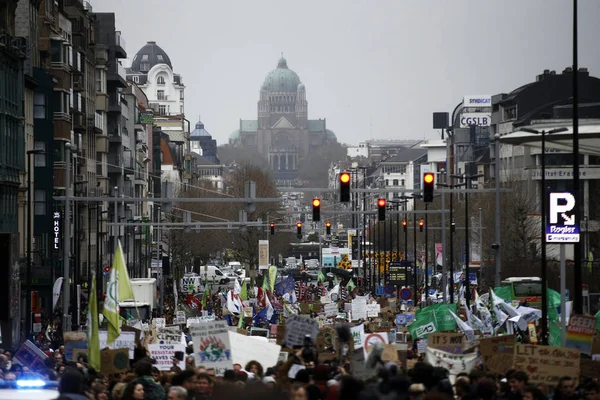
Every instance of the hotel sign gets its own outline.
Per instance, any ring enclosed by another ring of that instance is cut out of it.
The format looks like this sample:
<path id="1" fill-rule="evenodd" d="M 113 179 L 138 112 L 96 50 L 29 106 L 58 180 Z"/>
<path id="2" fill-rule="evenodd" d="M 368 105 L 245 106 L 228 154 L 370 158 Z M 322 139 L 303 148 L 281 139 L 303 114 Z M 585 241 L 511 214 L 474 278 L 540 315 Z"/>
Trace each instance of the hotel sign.
<path id="1" fill-rule="evenodd" d="M 53 249 L 56 251 L 60 251 L 61 229 L 61 213 L 59 212 L 54 212 L 53 217 L 53 233 L 54 237 L 53 242 Z"/>

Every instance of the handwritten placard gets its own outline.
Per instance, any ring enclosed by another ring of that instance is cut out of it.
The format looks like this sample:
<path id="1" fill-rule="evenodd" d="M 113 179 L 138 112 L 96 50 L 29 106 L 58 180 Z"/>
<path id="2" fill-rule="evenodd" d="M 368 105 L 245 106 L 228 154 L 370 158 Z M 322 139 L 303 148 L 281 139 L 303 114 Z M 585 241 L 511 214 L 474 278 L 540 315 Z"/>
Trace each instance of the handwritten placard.
<path id="1" fill-rule="evenodd" d="M 315 320 L 305 317 L 294 315 L 290 315 L 287 319 L 285 327 L 285 342 L 287 347 L 291 348 L 294 346 L 303 346 L 305 336 L 309 335 L 314 343 L 316 340 L 319 329 L 319 323 Z"/>
<path id="2" fill-rule="evenodd" d="M 177 366 L 185 370 L 185 363 L 183 355 L 185 354 L 185 346 L 182 344 L 152 344 L 148 346 L 150 357 L 156 361 L 154 365 L 161 371 L 168 371 L 175 365 L 173 359 L 178 351 L 181 353 L 181 360 L 177 360 Z"/>
<path id="3" fill-rule="evenodd" d="M 428 347 L 432 349 L 438 349 L 448 353 L 455 354 L 462 354 L 466 340 L 464 334 L 460 333 L 451 333 L 447 332 L 441 333 L 433 333 L 428 335 Z"/>
<path id="4" fill-rule="evenodd" d="M 163 328 L 157 328 L 153 343 L 156 344 L 178 344 L 182 343 L 182 336 L 180 332 L 173 331 Z"/>
<path id="5" fill-rule="evenodd" d="M 529 383 L 534 384 L 544 384 L 552 386 L 556 385 L 561 377 L 566 376 L 570 376 L 577 380 L 580 373 L 580 351 L 576 349 L 535 345 L 516 344 L 515 347 L 513 368 L 519 370 L 526 372 L 529 376 Z"/>
<path id="6" fill-rule="evenodd" d="M 514 361 L 514 357 L 515 335 L 507 335 L 495 337 L 479 339 L 479 349 L 480 353 L 483 358 L 483 364 L 488 371 L 499 374 L 505 374 L 507 370 L 511 369 Z"/>
<path id="7" fill-rule="evenodd" d="M 581 353 L 592 355 L 592 347 L 594 339 L 594 335 L 596 330 L 596 318 L 592 316 L 580 315 L 572 315 L 569 320 L 569 323 L 567 328 L 566 343 L 566 347 L 570 348 L 579 349 Z"/>

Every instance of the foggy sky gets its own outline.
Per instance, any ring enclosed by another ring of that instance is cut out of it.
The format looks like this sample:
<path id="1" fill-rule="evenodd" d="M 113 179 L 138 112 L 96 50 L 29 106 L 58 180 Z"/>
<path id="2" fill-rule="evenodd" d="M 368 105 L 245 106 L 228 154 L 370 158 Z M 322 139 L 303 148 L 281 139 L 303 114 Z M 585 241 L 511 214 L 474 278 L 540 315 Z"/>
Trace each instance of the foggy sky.
<path id="1" fill-rule="evenodd" d="M 507 93 L 531 81 L 545 69 L 560 71 L 572 64 L 572 2 L 568 0 L 320 0 L 289 1 L 281 0 L 168 0 L 90 0 L 95 12 L 112 12 L 116 13 L 117 29 L 122 31 L 130 59 L 148 41 L 156 41 L 170 56 L 175 72 L 182 74 L 186 90 L 185 116 L 194 124 L 200 115 L 207 128 L 220 145 L 226 142 L 230 133 L 239 127 L 239 119 L 256 119 L 260 86 L 268 72 L 275 68 L 281 53 L 306 86 L 310 118 L 327 118 L 327 128 L 334 131 L 341 142 L 352 144 L 369 139 L 434 138 L 440 135 L 432 129 L 432 111 L 453 111 L 464 95 Z M 600 76 L 600 0 L 579 0 L 579 66 L 589 68 L 591 75 Z"/>

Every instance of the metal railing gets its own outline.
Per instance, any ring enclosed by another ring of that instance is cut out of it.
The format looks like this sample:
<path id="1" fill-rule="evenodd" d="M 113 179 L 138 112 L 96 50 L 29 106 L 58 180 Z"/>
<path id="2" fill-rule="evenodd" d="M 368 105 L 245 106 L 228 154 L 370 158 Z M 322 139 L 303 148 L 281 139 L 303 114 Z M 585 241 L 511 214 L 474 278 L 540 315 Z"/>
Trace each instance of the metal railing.
<path id="1" fill-rule="evenodd" d="M 117 72 L 120 77 L 124 80 L 126 81 L 126 70 L 122 65 L 121 63 L 117 63 Z"/>
<path id="2" fill-rule="evenodd" d="M 121 33 L 121 31 L 116 31 L 115 34 L 115 44 L 119 46 L 124 49 L 126 48 L 126 42 Z"/>

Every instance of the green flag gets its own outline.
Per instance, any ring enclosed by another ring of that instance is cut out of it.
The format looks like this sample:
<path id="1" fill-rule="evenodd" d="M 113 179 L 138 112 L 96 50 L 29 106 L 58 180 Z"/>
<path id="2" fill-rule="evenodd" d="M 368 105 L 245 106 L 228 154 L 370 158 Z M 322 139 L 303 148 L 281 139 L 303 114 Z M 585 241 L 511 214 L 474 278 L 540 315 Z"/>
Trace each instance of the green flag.
<path id="1" fill-rule="evenodd" d="M 321 270 L 319 270 L 318 275 L 318 282 L 325 282 L 326 279 L 324 274 L 323 274 Z"/>
<path id="2" fill-rule="evenodd" d="M 247 285 L 245 281 L 246 280 L 242 280 L 240 295 L 239 295 L 241 300 L 248 300 L 247 289 Z"/>
<path id="3" fill-rule="evenodd" d="M 272 293 L 274 291 L 274 287 L 277 275 L 277 267 L 275 266 L 270 266 L 268 271 L 269 281 L 269 289 Z"/>
<path id="4" fill-rule="evenodd" d="M 350 279 L 346 286 L 346 290 L 350 291 L 350 292 L 356 287 L 353 281 L 353 279 Z"/>
<path id="5" fill-rule="evenodd" d="M 93 368 L 96 372 L 100 372 L 101 359 L 100 358 L 100 346 L 98 328 L 99 328 L 97 296 L 96 289 L 96 276 L 92 271 L 92 278 L 91 292 L 89 298 L 89 302 L 87 318 L 88 338 L 88 363 L 89 367 Z"/>
<path id="6" fill-rule="evenodd" d="M 104 302 L 104 307 L 102 312 L 108 322 L 108 334 L 107 343 L 110 347 L 121 334 L 121 320 L 119 312 L 119 301 L 133 299 L 133 293 L 127 271 L 120 241 L 118 241 L 116 250 L 114 256 L 113 265 L 111 271 Z"/>

